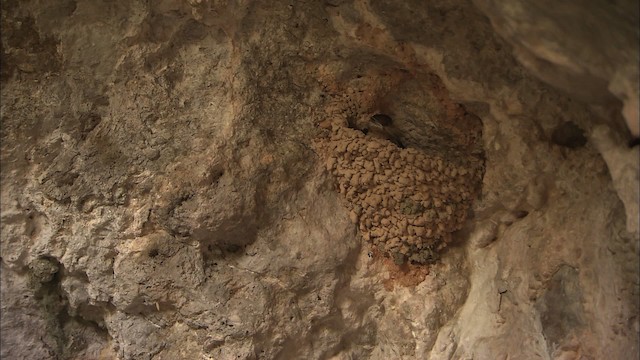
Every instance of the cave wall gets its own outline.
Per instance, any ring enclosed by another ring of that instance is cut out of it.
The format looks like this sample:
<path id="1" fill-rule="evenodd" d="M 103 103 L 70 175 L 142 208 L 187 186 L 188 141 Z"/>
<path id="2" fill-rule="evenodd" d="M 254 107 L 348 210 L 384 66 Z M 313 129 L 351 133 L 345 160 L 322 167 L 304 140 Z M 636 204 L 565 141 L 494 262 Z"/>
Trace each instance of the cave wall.
<path id="1" fill-rule="evenodd" d="M 623 104 L 623 113 L 630 132 L 636 137 L 640 136 L 640 124 L 638 117 L 640 91 L 638 79 L 640 75 L 638 70 L 640 33 L 637 26 L 640 22 L 640 10 L 637 3 L 632 1 L 617 1 L 609 3 L 587 0 L 564 4 L 548 1 L 516 1 L 504 2 L 488 0 L 476 0 L 475 4 L 488 16 L 497 32 L 512 45 L 514 54 L 520 63 L 544 81 L 587 103 L 605 105 L 617 102 Z"/>
<path id="2" fill-rule="evenodd" d="M 638 351 L 638 148 L 627 147 L 633 116 L 637 49 L 625 21 L 610 29 L 620 42 L 593 41 L 588 37 L 557 35 L 560 30 L 575 35 L 575 16 L 564 22 L 568 9 L 555 13 L 514 1 L 512 7 L 487 1 L 410 1 L 236 2 L 214 1 L 103 2 L 66 0 L 52 1 L 2 1 L 1 212 L 2 358 L 235 359 L 367 359 L 624 358 Z M 318 143 L 336 131 L 353 131 L 378 112 L 390 115 L 409 151 L 442 152 L 453 144 L 479 144 L 453 149 L 482 157 L 482 184 L 464 222 L 430 265 L 400 263 L 378 249 L 354 217 Z M 596 29 L 616 21 L 615 3 L 605 17 L 592 16 Z M 481 121 L 481 129 L 464 123 L 467 115 Z"/>

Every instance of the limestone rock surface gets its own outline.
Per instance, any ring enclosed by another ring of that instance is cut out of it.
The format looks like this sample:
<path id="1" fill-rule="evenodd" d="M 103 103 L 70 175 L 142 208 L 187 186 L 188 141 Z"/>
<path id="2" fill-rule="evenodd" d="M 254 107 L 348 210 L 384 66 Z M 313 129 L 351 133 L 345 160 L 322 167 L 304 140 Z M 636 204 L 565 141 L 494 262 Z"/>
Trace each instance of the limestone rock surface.
<path id="1" fill-rule="evenodd" d="M 453 0 L 391 2 L 380 0 L 273 1 L 165 0 L 158 1 L 10 0 L 1 2 L 0 252 L 1 278 L 0 358 L 18 359 L 623 359 L 639 351 L 638 147 L 628 148 L 629 134 L 637 108 L 637 18 L 620 2 L 596 14 L 530 3 Z M 373 114 L 387 114 L 394 122 L 385 139 L 373 137 L 369 122 Z M 591 44 L 574 30 L 585 25 L 599 34 Z M 414 193 L 389 205 L 391 187 Z M 336 133 L 363 140 L 364 148 L 340 142 Z M 355 181 L 351 156 L 367 160 Z M 417 248 L 440 242 L 436 258 Z M 398 244 L 374 239 L 401 233 Z M 344 145 L 333 165 L 326 155 Z M 394 174 L 391 157 L 405 158 Z M 360 205 L 369 203 L 370 213 L 357 213 Z M 436 190 L 448 202 L 436 205 Z M 407 167 L 429 157 L 428 165 Z"/>
<path id="2" fill-rule="evenodd" d="M 637 27 L 640 22 L 640 9 L 637 2 L 625 0 L 612 2 L 585 0 L 562 4 L 551 1 L 536 1 L 518 0 L 514 1 L 474 0 L 475 4 L 489 17 L 497 32 L 513 46 L 514 55 L 524 66 L 546 82 L 576 97 L 592 104 L 609 105 L 613 102 L 623 102 L 622 113 L 631 132 L 636 137 L 640 136 L 639 106 L 640 88 L 638 82 L 640 64 L 640 32 Z"/>

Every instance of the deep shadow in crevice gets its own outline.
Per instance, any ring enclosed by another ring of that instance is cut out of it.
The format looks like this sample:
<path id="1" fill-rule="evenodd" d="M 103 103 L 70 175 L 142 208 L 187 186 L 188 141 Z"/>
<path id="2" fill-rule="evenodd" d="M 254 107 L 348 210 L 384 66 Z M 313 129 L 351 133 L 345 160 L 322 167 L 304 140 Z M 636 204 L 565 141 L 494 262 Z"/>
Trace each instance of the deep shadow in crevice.
<path id="1" fill-rule="evenodd" d="M 62 264 L 54 257 L 44 256 L 33 261 L 29 266 L 29 283 L 33 290 L 35 299 L 39 306 L 42 317 L 47 325 L 45 330 L 55 341 L 55 351 L 58 359 L 72 359 L 84 357 L 83 351 L 95 341 L 95 337 L 102 338 L 102 343 L 107 344 L 110 336 L 104 325 L 104 309 L 96 306 L 88 306 L 77 314 L 72 315 L 69 310 L 69 302 L 66 294 L 63 290 L 61 284 L 64 277 L 69 275 Z M 90 314 L 89 318 L 82 316 L 82 311 Z"/>
<path id="2" fill-rule="evenodd" d="M 551 140 L 554 144 L 572 149 L 576 149 L 585 146 L 587 142 L 584 132 L 580 127 L 573 122 L 567 121 L 555 127 L 553 131 L 551 136 Z"/>

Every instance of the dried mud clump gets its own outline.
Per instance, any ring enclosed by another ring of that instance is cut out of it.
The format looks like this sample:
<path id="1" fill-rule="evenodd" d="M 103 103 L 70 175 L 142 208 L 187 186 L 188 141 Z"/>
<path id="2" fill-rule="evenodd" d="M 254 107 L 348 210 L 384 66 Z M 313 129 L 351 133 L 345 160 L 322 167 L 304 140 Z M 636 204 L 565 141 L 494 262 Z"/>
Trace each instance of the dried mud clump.
<path id="1" fill-rule="evenodd" d="M 439 153 L 412 148 L 402 149 L 386 139 L 369 136 L 358 130 L 346 126 L 333 124 L 328 132 L 314 144 L 324 160 L 326 169 L 335 176 L 338 191 L 346 200 L 346 205 L 350 211 L 350 218 L 359 228 L 364 238 L 390 257 L 399 265 L 407 261 L 422 264 L 430 263 L 437 259 L 437 254 L 451 242 L 452 232 L 461 229 L 483 174 L 483 164 L 480 159 L 459 154 Z"/>

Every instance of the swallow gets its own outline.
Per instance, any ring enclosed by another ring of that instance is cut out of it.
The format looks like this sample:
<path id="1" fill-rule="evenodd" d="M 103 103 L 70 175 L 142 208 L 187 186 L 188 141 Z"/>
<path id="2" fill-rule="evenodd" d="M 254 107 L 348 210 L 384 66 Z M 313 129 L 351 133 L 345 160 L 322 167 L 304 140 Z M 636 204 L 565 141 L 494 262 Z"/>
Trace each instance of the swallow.
<path id="1" fill-rule="evenodd" d="M 371 117 L 368 126 L 366 129 L 365 134 L 373 137 L 385 139 L 392 142 L 397 146 L 401 148 L 405 148 L 401 140 L 400 132 L 393 124 L 392 118 L 390 116 L 383 114 L 376 114 Z"/>

